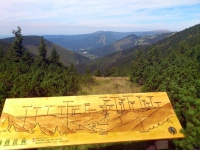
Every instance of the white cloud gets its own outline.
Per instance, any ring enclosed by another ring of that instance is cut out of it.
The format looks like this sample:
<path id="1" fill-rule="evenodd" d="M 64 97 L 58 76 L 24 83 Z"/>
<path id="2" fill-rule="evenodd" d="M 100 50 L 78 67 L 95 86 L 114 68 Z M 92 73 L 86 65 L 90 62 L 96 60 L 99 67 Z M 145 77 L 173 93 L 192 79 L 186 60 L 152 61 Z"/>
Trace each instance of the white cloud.
<path id="1" fill-rule="evenodd" d="M 200 18 L 199 13 L 197 13 L 197 10 L 193 12 L 195 14 L 190 14 L 191 10 L 190 6 L 196 5 L 200 6 L 200 0 L 153 0 L 149 1 L 145 0 L 103 0 L 99 1 L 93 0 L 60 0 L 62 1 L 54 0 L 11 0 L 5 1 L 0 6 L 0 33 L 7 33 L 5 30 L 9 29 L 10 33 L 10 27 L 15 27 L 18 25 L 24 26 L 27 30 L 27 34 L 32 31 L 28 31 L 28 27 L 35 28 L 34 31 L 42 32 L 38 28 L 43 28 L 43 33 L 45 29 L 51 32 L 50 27 L 56 28 L 56 26 L 60 27 L 59 31 L 67 32 L 66 28 L 64 31 L 64 26 L 69 27 L 83 27 L 87 28 L 90 27 L 96 29 L 101 27 L 107 29 L 120 27 L 137 27 L 141 29 L 146 30 L 150 26 L 154 26 L 162 24 L 166 26 L 171 24 L 167 22 L 176 20 L 177 22 L 185 17 L 184 12 L 188 8 L 188 22 L 200 23 Z M 191 20 L 191 15 L 195 19 Z M 183 11 L 180 7 L 184 7 Z M 172 25 L 176 25 L 174 22 Z"/>

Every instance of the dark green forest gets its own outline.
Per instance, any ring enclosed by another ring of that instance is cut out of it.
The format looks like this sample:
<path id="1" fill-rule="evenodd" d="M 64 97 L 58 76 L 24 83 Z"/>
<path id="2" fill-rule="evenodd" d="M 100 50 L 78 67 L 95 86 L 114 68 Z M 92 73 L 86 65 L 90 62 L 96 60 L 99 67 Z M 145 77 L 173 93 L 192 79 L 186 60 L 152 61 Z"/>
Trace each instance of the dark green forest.
<path id="1" fill-rule="evenodd" d="M 184 30 L 147 48 L 141 49 L 134 51 L 134 57 L 130 64 L 122 67 L 129 70 L 129 75 L 132 81 L 137 83 L 143 86 L 143 92 L 166 91 L 169 97 L 181 124 L 183 128 L 183 132 L 186 137 L 181 140 L 174 140 L 175 147 L 178 149 L 189 149 L 200 148 L 200 24 L 195 26 Z"/>
<path id="2" fill-rule="evenodd" d="M 186 29 L 147 47 L 141 47 L 133 48 L 119 52 L 121 56 L 120 58 L 117 54 L 112 54 L 103 58 L 109 60 L 115 56 L 116 60 L 103 66 L 95 66 L 96 70 L 94 74 L 97 76 L 129 76 L 131 81 L 143 87 L 143 92 L 166 91 L 169 97 L 183 128 L 182 132 L 184 133 L 185 139 L 171 140 L 171 149 L 180 149 L 191 150 L 200 148 L 200 24 L 187 29 Z M 8 52 L 4 53 L 4 47 L 0 47 L 0 105 L 2 110 L 5 98 L 12 97 L 34 97 L 64 95 L 75 95 L 79 88 L 81 82 L 92 82 L 92 78 L 88 69 L 85 75 L 78 74 L 73 63 L 69 66 L 64 66 L 59 60 L 60 57 L 56 51 L 55 46 L 52 50 L 51 55 L 47 58 L 46 51 L 46 47 L 42 36 L 38 50 L 39 56 L 32 56 L 29 51 L 25 50 L 22 45 L 23 39 L 20 27 L 17 31 L 13 30 L 13 34 L 15 35 L 15 40 L 9 48 Z"/>
<path id="3" fill-rule="evenodd" d="M 27 50 L 23 46 L 23 37 L 21 33 L 21 29 L 19 26 L 18 29 L 12 31 L 15 37 L 14 41 L 9 47 L 7 46 L 7 50 L 2 46 L 0 44 L 0 106 L 0 112 L 2 111 L 3 105 L 6 98 L 27 97 L 37 97 L 56 96 L 60 96 L 75 95 L 79 88 L 81 82 L 85 82 L 87 79 L 92 81 L 92 77 L 86 74 L 82 75 L 77 74 L 76 70 L 74 65 L 72 64 L 68 66 L 64 66 L 60 61 L 60 58 L 54 46 L 49 57 L 47 57 L 47 47 L 42 36 L 41 39 L 40 44 L 38 48 L 38 56 L 33 55 Z"/>
<path id="4" fill-rule="evenodd" d="M 183 128 L 182 132 L 186 137 L 180 140 L 173 140 L 172 148 L 191 150 L 195 148 L 200 148 L 200 24 L 199 24 L 187 29 L 186 29 L 160 41 L 150 46 L 146 47 L 130 48 L 117 53 L 111 54 L 97 61 L 91 65 L 91 70 L 96 67 L 99 66 L 94 73 L 95 75 L 100 76 L 129 76 L 131 81 L 143 87 L 142 92 L 153 92 L 166 91 L 169 97 L 177 115 L 181 124 Z M 98 62 L 103 62 L 103 65 L 102 65 Z M 112 62 L 109 60 L 115 60 Z"/>

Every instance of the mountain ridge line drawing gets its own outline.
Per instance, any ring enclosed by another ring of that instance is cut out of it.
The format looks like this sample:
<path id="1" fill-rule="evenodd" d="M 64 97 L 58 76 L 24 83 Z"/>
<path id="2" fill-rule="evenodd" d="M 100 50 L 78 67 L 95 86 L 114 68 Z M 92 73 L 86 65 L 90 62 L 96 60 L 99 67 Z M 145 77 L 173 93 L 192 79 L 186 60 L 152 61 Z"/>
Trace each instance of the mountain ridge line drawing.
<path id="1" fill-rule="evenodd" d="M 146 109 L 146 111 L 142 109 L 135 112 L 131 110 L 127 110 L 122 113 L 119 113 L 115 110 L 109 110 L 103 111 L 90 112 L 90 114 L 85 115 L 85 113 L 76 114 L 78 117 L 85 117 L 84 123 L 82 120 L 84 119 L 74 120 L 73 119 L 74 116 L 76 117 L 76 115 L 68 117 L 69 121 L 68 122 L 68 128 L 67 126 L 67 122 L 65 114 L 61 115 L 38 115 L 36 124 L 35 122 L 35 116 L 27 116 L 26 121 L 20 117 L 16 117 L 10 114 L 4 113 L 3 116 L 8 118 L 9 122 L 9 126 L 14 126 L 16 132 L 27 132 L 33 134 L 32 129 L 38 124 L 41 130 L 41 132 L 47 135 L 53 135 L 54 130 L 57 128 L 63 133 L 69 134 L 73 133 L 73 134 L 79 131 L 86 132 L 91 131 L 95 131 L 100 132 L 98 131 L 104 130 L 107 132 L 122 132 L 130 130 L 131 131 L 138 131 L 146 129 L 152 129 L 151 125 L 162 124 L 166 120 L 164 117 L 171 118 L 174 112 L 170 113 L 168 111 L 166 115 L 165 110 L 171 108 L 171 104 L 168 103 L 163 106 L 158 108 Z M 105 113 L 110 114 L 108 115 L 114 117 L 109 117 L 105 119 Z M 54 122 L 48 123 L 44 120 L 54 120 Z M 143 127 L 137 128 L 142 122 Z M 143 115 L 144 112 L 148 112 L 148 115 Z M 139 117 L 134 118 L 136 115 Z M 127 127 L 124 129 L 123 128 L 123 126 Z M 94 114 L 97 117 L 93 117 Z M 159 115 L 161 119 L 159 121 Z"/>
<path id="2" fill-rule="evenodd" d="M 13 149 L 34 148 L 50 146 L 59 146 L 85 144 L 100 143 L 131 141 L 159 139 L 165 139 L 184 138 L 183 134 L 179 132 L 182 128 L 174 111 L 166 92 L 154 92 L 152 93 L 135 93 L 113 94 L 96 95 L 76 96 L 47 97 L 29 98 L 11 98 L 6 100 L 1 116 L 0 125 L 0 134 L 1 140 L 0 149 Z"/>

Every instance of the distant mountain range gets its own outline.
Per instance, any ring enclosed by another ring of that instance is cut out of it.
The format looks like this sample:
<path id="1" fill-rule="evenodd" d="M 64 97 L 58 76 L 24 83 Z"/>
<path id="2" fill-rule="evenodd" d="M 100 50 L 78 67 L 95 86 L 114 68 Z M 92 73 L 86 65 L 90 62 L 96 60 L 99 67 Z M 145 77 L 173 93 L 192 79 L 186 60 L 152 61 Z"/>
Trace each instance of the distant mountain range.
<path id="1" fill-rule="evenodd" d="M 167 32 L 169 33 L 164 33 L 151 36 L 138 36 L 134 34 L 129 35 L 109 45 L 104 46 L 99 48 L 86 51 L 79 51 L 80 54 L 87 52 L 86 54 L 90 54 L 91 55 L 96 57 L 94 58 L 100 58 L 109 54 L 114 53 L 112 52 L 122 51 L 122 50 L 130 48 L 135 46 L 142 45 L 150 45 L 159 41 L 175 33 L 173 32 Z"/>
<path id="2" fill-rule="evenodd" d="M 99 31 L 89 34 L 71 35 L 44 35 L 43 37 L 48 40 L 63 47 L 73 51 L 80 50 L 86 50 L 97 49 L 97 48 L 111 44 L 129 35 L 134 34 L 138 36 L 151 36 L 163 33 L 167 33 L 170 31 L 164 30 L 158 30 L 156 31 L 138 32 L 121 32 L 103 31 Z"/>
<path id="3" fill-rule="evenodd" d="M 45 43 L 47 46 L 47 56 L 49 56 L 54 45 L 57 51 L 60 56 L 60 59 L 63 64 L 68 65 L 71 63 L 77 64 L 82 64 L 90 61 L 90 59 L 82 55 L 72 51 L 68 50 L 67 49 L 53 43 L 45 39 Z M 35 55 L 38 55 L 38 48 L 40 43 L 41 37 L 39 36 L 24 36 L 23 39 L 24 37 L 23 44 L 24 46 L 28 51 L 29 49 L 31 53 Z M 14 37 L 9 38 L 1 39 L 0 40 L 0 45 L 2 45 L 4 52 L 8 52 L 9 46 L 10 48 L 11 43 L 13 43 L 14 39 Z"/>
<path id="4" fill-rule="evenodd" d="M 174 48 L 175 50 L 179 44 L 180 46 L 180 43 L 186 42 L 189 44 L 194 46 L 200 42 L 200 29 L 200 24 L 194 26 L 179 32 L 175 33 L 169 33 L 158 35 L 157 36 L 162 38 L 157 38 L 149 40 L 154 42 L 157 40 L 159 41 L 149 46 L 143 44 L 132 47 L 128 49 L 121 50 L 114 53 L 112 53 L 103 57 L 87 63 L 79 66 L 77 66 L 77 68 L 80 73 L 84 72 L 85 69 L 88 68 L 93 72 L 94 71 L 98 68 L 102 71 L 105 71 L 106 68 L 116 68 L 120 69 L 125 75 L 127 70 L 123 70 L 123 68 L 129 68 L 131 64 L 131 63 L 134 59 L 135 55 L 135 50 L 140 49 L 144 49 L 142 50 L 146 52 L 153 47 L 157 47 L 160 51 L 169 51 Z M 132 36 L 137 39 L 136 42 L 138 39 L 136 36 Z M 114 47 L 112 43 L 112 48 Z M 167 37 L 165 38 L 162 37 Z"/>
<path id="5" fill-rule="evenodd" d="M 100 31 L 89 34 L 71 35 L 44 35 L 46 46 L 47 44 L 47 56 L 49 56 L 54 44 L 57 51 L 61 58 L 61 62 L 66 65 L 73 63 L 77 65 L 81 65 L 85 63 L 96 63 L 92 62 L 90 58 L 95 59 L 103 57 L 109 54 L 114 55 L 116 54 L 110 54 L 112 53 L 126 49 L 136 46 L 140 46 L 149 45 L 154 43 L 175 33 L 173 33 L 166 30 L 156 30 L 158 31 L 138 32 L 122 32 Z M 27 50 L 29 50 L 34 55 L 38 55 L 38 49 L 40 42 L 40 36 L 24 36 L 23 44 Z M 8 52 L 10 45 L 14 40 L 14 37 L 8 38 L 0 39 L 0 43 L 3 47 L 3 52 Z M 97 62 L 101 62 L 101 60 L 97 60 Z M 110 60 L 113 62 L 116 60 Z"/>
<path id="6" fill-rule="evenodd" d="M 86 69 L 90 69 L 92 73 L 93 72 L 98 69 L 100 69 L 102 73 L 106 73 L 105 72 L 108 67 L 109 69 L 114 66 L 114 67 L 121 68 L 122 68 L 122 71 L 125 65 L 129 65 L 134 57 L 134 51 L 141 48 L 148 47 L 146 46 L 135 46 L 135 47 L 128 49 L 126 49 L 121 51 L 115 52 L 105 56 L 98 59 L 96 59 L 85 64 L 77 65 L 77 71 L 80 73 L 84 73 Z M 123 73 L 126 74 L 126 72 Z"/>

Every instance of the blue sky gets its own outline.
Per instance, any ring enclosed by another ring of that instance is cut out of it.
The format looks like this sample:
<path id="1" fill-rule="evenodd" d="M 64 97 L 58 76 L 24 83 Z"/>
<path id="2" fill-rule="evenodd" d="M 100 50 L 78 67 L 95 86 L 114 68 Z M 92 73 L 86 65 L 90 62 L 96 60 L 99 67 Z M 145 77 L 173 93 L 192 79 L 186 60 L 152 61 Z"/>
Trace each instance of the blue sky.
<path id="1" fill-rule="evenodd" d="M 17 29 L 17 26 L 21 26 L 23 35 L 33 35 L 56 34 L 79 34 L 90 33 L 101 30 L 108 31 L 117 31 L 121 32 L 138 31 L 164 30 L 179 31 L 199 23 L 200 23 L 200 0 L 8 0 L 1 3 L 0 8 L 0 36 L 5 35 L 12 35 L 10 31 Z"/>

